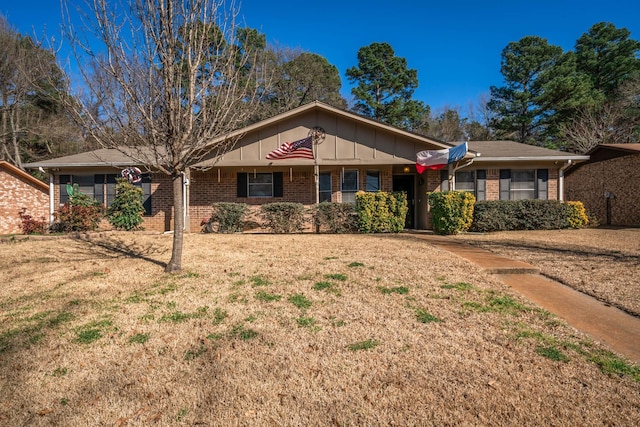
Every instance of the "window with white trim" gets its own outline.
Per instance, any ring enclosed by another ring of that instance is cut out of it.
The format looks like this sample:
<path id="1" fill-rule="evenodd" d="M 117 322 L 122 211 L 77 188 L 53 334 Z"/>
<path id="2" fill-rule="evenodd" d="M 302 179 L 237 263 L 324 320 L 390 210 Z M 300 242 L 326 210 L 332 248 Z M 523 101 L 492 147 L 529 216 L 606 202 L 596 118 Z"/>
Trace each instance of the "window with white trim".
<path id="1" fill-rule="evenodd" d="M 321 172 L 319 175 L 319 202 L 331 202 L 332 195 L 331 180 L 331 172 Z"/>
<path id="2" fill-rule="evenodd" d="M 342 174 L 341 184 L 342 200 L 343 203 L 355 203 L 355 195 L 358 190 L 358 170 L 344 170 Z"/>
<path id="3" fill-rule="evenodd" d="M 249 173 L 247 178 L 247 191 L 248 197 L 273 197 L 274 192 L 273 189 L 273 173 L 254 173 L 256 174 Z"/>
<path id="4" fill-rule="evenodd" d="M 475 171 L 457 171 L 455 174 L 455 187 L 457 191 L 465 191 L 470 192 L 475 194 Z"/>
<path id="5" fill-rule="evenodd" d="M 366 172 L 366 192 L 380 192 L 380 171 L 368 170 Z"/>
<path id="6" fill-rule="evenodd" d="M 548 169 L 500 169 L 500 200 L 511 200 L 548 199 Z"/>

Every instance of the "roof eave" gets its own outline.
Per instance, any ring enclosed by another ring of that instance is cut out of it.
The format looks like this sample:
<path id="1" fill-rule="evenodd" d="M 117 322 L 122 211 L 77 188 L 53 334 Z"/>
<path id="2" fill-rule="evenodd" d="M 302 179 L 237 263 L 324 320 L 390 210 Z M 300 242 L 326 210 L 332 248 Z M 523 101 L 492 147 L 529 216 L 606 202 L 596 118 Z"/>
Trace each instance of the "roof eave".
<path id="1" fill-rule="evenodd" d="M 584 161 L 589 160 L 589 156 L 537 156 L 529 157 L 525 156 L 509 157 L 491 157 L 477 156 L 474 161 L 476 162 L 494 162 L 498 161 L 502 162 L 507 161 L 521 162 L 534 161 L 566 161 L 570 160 L 575 161 Z"/>

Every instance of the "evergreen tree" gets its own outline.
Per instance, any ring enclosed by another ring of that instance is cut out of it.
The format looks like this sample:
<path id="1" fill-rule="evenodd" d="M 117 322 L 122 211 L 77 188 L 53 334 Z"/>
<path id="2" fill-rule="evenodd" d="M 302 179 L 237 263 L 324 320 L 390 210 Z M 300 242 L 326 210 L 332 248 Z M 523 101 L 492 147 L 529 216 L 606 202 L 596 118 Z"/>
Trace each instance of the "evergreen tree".
<path id="1" fill-rule="evenodd" d="M 594 102 L 590 97 L 589 84 L 585 76 L 577 72 L 575 56 L 572 52 L 564 53 L 561 47 L 548 44 L 546 39 L 535 36 L 527 36 L 516 42 L 509 43 L 502 53 L 501 72 L 505 80 L 505 87 L 490 87 L 491 97 L 488 107 L 494 115 L 491 125 L 495 130 L 499 138 L 507 138 L 534 145 L 556 146 L 559 132 L 558 125 L 576 107 Z"/>
<path id="2" fill-rule="evenodd" d="M 391 46 L 386 43 L 372 43 L 371 45 L 360 48 L 358 52 L 358 66 L 350 68 L 345 72 L 349 81 L 358 85 L 351 90 L 356 100 L 353 110 L 358 113 L 375 119 L 385 123 L 418 132 L 423 131 L 427 126 L 429 108 L 423 102 L 411 99 L 413 93 L 418 86 L 417 70 L 407 68 L 407 62 L 405 58 L 397 57 Z"/>
<path id="3" fill-rule="evenodd" d="M 143 203 L 143 190 L 135 186 L 125 179 L 118 179 L 117 181 L 115 198 L 113 202 L 109 207 L 106 215 L 111 225 L 120 230 L 124 230 L 128 231 L 142 229 L 143 215 L 145 211 Z"/>
<path id="4" fill-rule="evenodd" d="M 637 55 L 640 50 L 640 42 L 629 38 L 631 33 L 625 28 L 618 29 L 613 24 L 602 22 L 594 25 L 577 40 L 575 48 L 577 60 L 577 69 L 588 77 L 594 90 L 604 99 L 611 101 L 617 97 L 622 84 L 640 76 L 640 60 Z"/>

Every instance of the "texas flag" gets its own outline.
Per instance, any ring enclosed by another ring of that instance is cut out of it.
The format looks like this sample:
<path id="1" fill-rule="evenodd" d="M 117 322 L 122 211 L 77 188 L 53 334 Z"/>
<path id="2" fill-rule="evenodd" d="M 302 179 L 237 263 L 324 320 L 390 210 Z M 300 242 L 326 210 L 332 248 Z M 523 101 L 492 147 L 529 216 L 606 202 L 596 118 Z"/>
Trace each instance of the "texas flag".
<path id="1" fill-rule="evenodd" d="M 462 144 L 454 147 L 441 150 L 428 150 L 417 153 L 416 169 L 418 173 L 422 174 L 425 170 L 429 169 L 436 170 L 441 169 L 450 164 L 463 159 L 467 151 L 467 141 Z"/>

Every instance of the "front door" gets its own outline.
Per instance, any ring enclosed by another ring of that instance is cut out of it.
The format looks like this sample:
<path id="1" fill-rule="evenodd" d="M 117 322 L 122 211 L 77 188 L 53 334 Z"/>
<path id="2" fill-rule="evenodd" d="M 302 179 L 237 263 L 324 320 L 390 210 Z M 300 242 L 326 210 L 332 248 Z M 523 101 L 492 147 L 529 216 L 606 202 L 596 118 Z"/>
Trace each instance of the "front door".
<path id="1" fill-rule="evenodd" d="M 407 196 L 408 208 L 405 223 L 405 228 L 410 229 L 415 228 L 415 175 L 393 175 L 393 192 L 405 192 Z"/>

